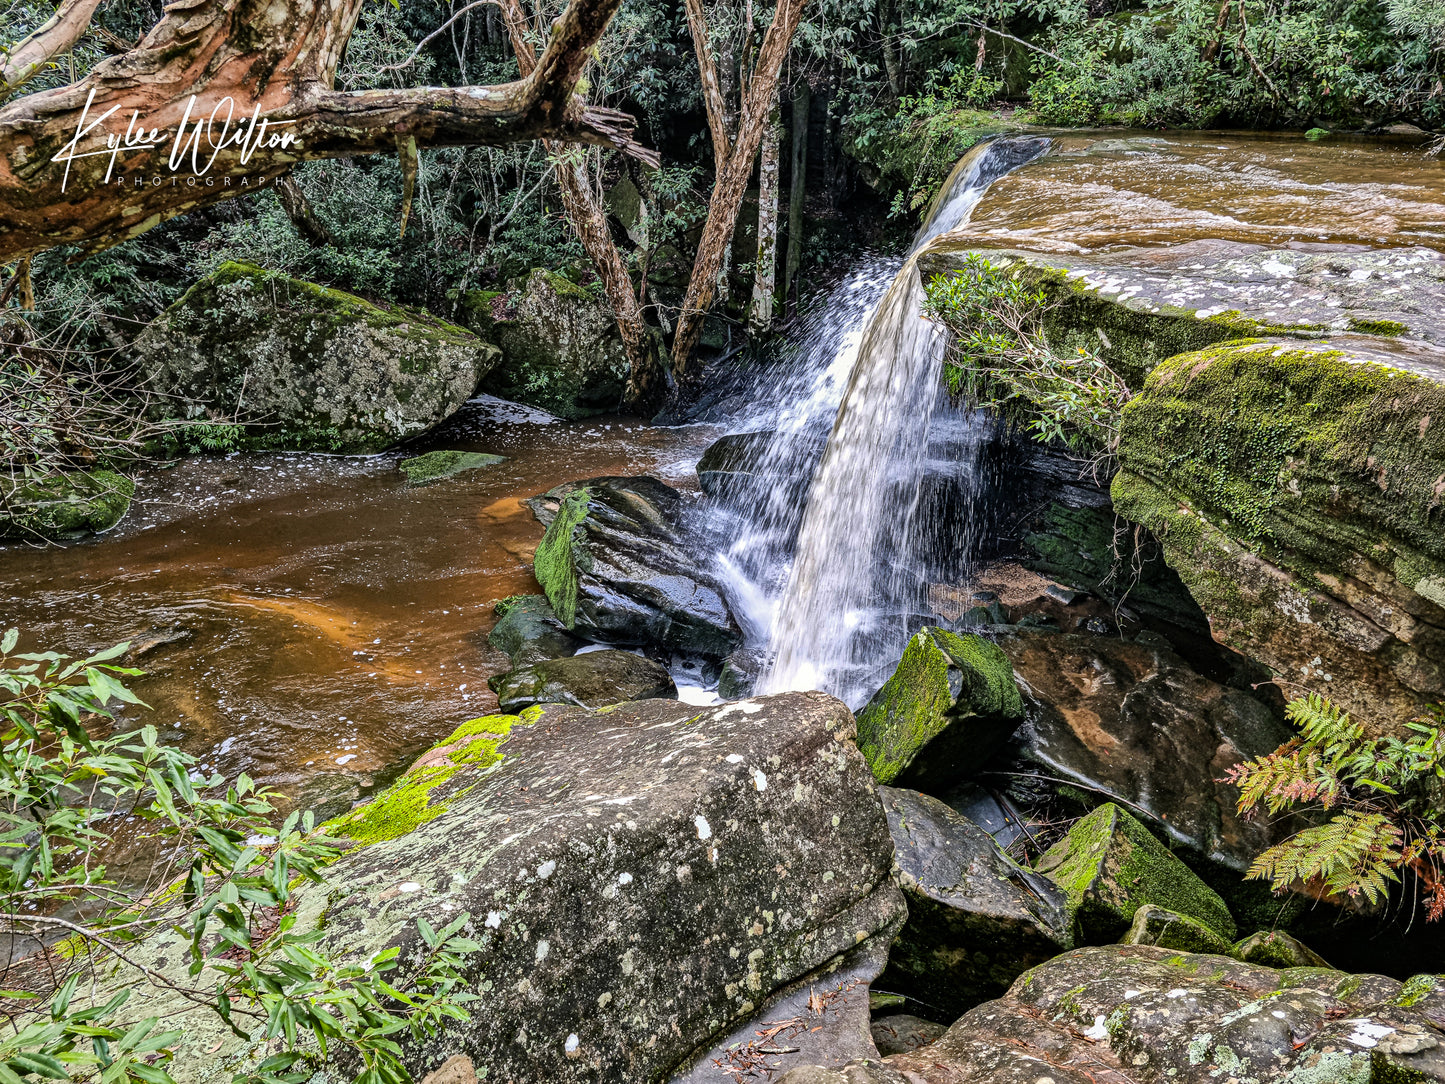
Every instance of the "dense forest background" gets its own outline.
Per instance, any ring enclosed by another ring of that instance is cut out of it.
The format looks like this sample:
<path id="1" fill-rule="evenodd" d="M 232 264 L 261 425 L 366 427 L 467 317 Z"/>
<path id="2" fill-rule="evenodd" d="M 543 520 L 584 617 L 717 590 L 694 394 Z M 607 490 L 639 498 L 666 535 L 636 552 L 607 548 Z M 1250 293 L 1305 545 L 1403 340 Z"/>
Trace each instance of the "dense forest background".
<path id="1" fill-rule="evenodd" d="M 816 0 L 794 39 L 778 96 L 784 192 L 804 181 L 790 237 L 785 213 L 780 244 L 793 250 L 778 292 L 795 297 L 851 247 L 884 241 L 888 227 L 910 227 L 962 150 L 1003 124 L 1360 130 L 1408 123 L 1429 132 L 1445 126 L 1445 5 L 1431 0 Z M 526 146 L 423 150 L 408 230 L 399 232 L 403 172 L 395 158 L 357 158 L 307 163 L 295 172 L 301 207 L 271 191 L 194 213 L 84 262 L 62 249 L 41 255 L 33 268 L 38 319 L 63 322 L 76 343 L 98 350 L 119 347 L 194 281 L 224 260 L 239 259 L 388 302 L 419 305 L 445 315 L 465 289 L 504 289 L 536 265 L 558 269 L 585 286 L 596 278 L 566 218 L 547 148 Z M 593 149 L 568 152 L 583 157 L 653 325 L 670 330 L 687 278 L 715 173 L 698 70 L 682 2 L 626 0 L 590 66 L 588 97 L 638 116 L 642 140 L 662 152 L 657 171 Z M 397 0 L 370 4 L 348 46 L 338 82 L 346 88 L 497 83 L 518 77 L 503 21 L 494 5 Z M 124 50 L 161 16 L 158 0 L 106 0 L 81 45 L 26 91 L 70 82 L 107 54 Z M 706 9 L 724 96 L 735 99 L 772 12 L 751 0 L 727 0 Z M 46 3 L 18 0 L 0 11 L 0 41 L 16 41 L 52 14 Z M 757 206 L 750 201 L 741 215 L 732 276 L 745 282 Z M 741 313 L 747 290 L 733 287 L 733 309 Z"/>

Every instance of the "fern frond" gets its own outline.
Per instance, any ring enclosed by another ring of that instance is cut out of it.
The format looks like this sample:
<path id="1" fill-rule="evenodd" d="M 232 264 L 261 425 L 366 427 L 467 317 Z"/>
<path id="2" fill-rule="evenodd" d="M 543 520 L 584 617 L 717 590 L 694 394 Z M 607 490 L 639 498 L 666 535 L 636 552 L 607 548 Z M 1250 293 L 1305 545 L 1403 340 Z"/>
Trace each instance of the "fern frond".
<path id="1" fill-rule="evenodd" d="M 1287 718 L 1301 731 L 1305 748 L 1318 751 L 1323 757 L 1337 767 L 1346 759 L 1359 754 L 1363 743 L 1364 727 L 1351 721 L 1348 713 L 1329 700 L 1316 693 L 1291 701 L 1286 707 Z"/>
<path id="2" fill-rule="evenodd" d="M 1263 852 L 1254 862 L 1247 875 L 1249 879 L 1268 879 L 1275 891 L 1283 891 L 1297 883 L 1319 883 L 1330 892 L 1353 896 L 1362 894 L 1372 904 L 1387 892 L 1386 880 L 1399 880 L 1394 868 L 1401 862 L 1404 835 L 1400 827 L 1379 813 L 1350 810 L 1338 815 L 1325 825 L 1301 831 L 1282 843 Z"/>
<path id="3" fill-rule="evenodd" d="M 1318 801 L 1326 808 L 1334 807 L 1339 798 L 1343 786 L 1331 764 L 1325 762 L 1317 752 L 1308 749 L 1296 740 L 1267 755 L 1240 764 L 1229 770 L 1226 780 L 1240 787 L 1237 812 L 1248 813 L 1263 803 L 1272 815 L 1303 802 Z"/>

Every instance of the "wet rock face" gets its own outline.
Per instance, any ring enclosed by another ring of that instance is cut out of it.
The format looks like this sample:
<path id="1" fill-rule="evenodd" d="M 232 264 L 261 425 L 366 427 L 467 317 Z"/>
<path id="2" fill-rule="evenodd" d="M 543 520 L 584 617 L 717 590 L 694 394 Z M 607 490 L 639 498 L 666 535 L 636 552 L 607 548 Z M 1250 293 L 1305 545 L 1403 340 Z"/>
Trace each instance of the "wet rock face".
<path id="1" fill-rule="evenodd" d="M 535 269 L 518 295 L 476 291 L 467 295 L 463 304 L 468 325 L 501 347 L 502 359 L 485 380 L 483 389 L 504 398 L 541 407 L 562 418 L 575 419 L 618 410 L 627 381 L 629 366 L 613 314 L 603 298 L 551 271 Z"/>
<path id="2" fill-rule="evenodd" d="M 911 996 L 934 1009 L 954 1016 L 985 999 L 1001 995 L 1019 974 L 1071 946 L 1065 895 L 1048 878 L 1011 862 L 985 830 L 936 799 L 914 791 L 881 786 L 880 793 L 894 841 L 898 878 L 908 903 L 908 919 L 893 946 L 882 984 L 886 989 Z"/>
<path id="3" fill-rule="evenodd" d="M 534 572 L 563 627 L 599 642 L 631 646 L 648 645 L 716 659 L 727 657 L 742 637 L 722 595 L 721 587 L 700 559 L 700 548 L 684 533 L 682 495 L 654 478 L 611 478 L 562 485 L 528 502 L 547 529 L 534 558 Z"/>
<path id="4" fill-rule="evenodd" d="M 365 453 L 379 450 L 435 426 L 460 408 L 495 364 L 500 351 L 469 332 L 417 310 L 384 309 L 349 294 L 238 263 L 228 263 L 194 286 L 144 331 L 132 347 L 165 411 L 192 419 L 248 422 L 247 439 L 256 447 Z"/>
<path id="5" fill-rule="evenodd" d="M 1207 615 L 1215 639 L 1263 663 L 1293 683 L 1327 694 L 1375 729 L 1391 729 L 1445 693 L 1445 370 L 1422 376 L 1337 350 L 1261 343 L 1233 345 L 1181 356 L 1158 367 L 1123 415 L 1120 472 L 1111 490 L 1119 514 L 1150 529 L 1161 540 L 1166 556 Z"/>
<path id="6" fill-rule="evenodd" d="M 769 487 L 785 484 L 788 497 L 780 499 L 801 499 L 811 478 L 806 472 L 796 470 L 797 463 L 783 460 L 779 453 L 784 447 L 773 432 L 751 432 L 725 435 L 709 446 L 700 458 L 696 469 L 700 486 L 708 496 L 723 500 L 744 498 L 759 491 L 759 482 L 765 480 Z M 815 462 L 821 455 L 826 441 L 820 436 L 810 453 L 810 461 Z M 785 449 L 793 456 L 797 456 L 796 445 L 788 442 Z"/>
<path id="7" fill-rule="evenodd" d="M 108 470 L 95 470 L 55 474 L 33 479 L 0 478 L 0 540 L 12 539 L 21 541 L 68 540 L 108 530 L 116 525 L 128 510 L 135 486 L 129 478 Z"/>
<path id="8" fill-rule="evenodd" d="M 1195 956 L 1153 947 L 1113 946 L 1076 950 L 1056 958 L 1021 977 L 1004 998 L 970 1009 L 938 1042 L 870 1064 L 855 1062 L 840 1070 L 798 1069 L 782 1076 L 778 1084 L 1041 1084 L 1221 1084 L 1381 1084 L 1394 1081 L 1445 1082 L 1445 981 L 1426 975 L 1405 984 L 1378 976 L 1355 976 L 1325 969 L 1273 970 L 1213 956 Z"/>
<path id="9" fill-rule="evenodd" d="M 1051 341 L 1066 351 L 1079 344 L 1101 351 L 1108 362 L 1137 390 L 1153 367 L 1166 359 L 1220 342 L 1272 335 L 1318 338 L 1321 334 L 1380 336 L 1373 348 L 1398 352 L 1388 340 L 1399 336 L 1445 346 L 1445 255 L 1425 248 L 1394 248 L 1365 252 L 1312 253 L 1224 241 L 1194 241 L 1162 248 L 1125 250 L 1104 255 L 1046 255 L 1010 249 L 979 249 L 974 238 L 952 251 L 931 252 L 922 262 L 924 277 L 956 268 L 970 252 L 978 252 L 996 265 L 1017 268 L 1031 283 L 1043 287 L 1054 307 L 1046 319 Z"/>
<path id="10" fill-rule="evenodd" d="M 585 640 L 566 631 L 556 617 L 545 596 L 530 595 L 511 598 L 497 604 L 498 621 L 488 635 L 488 645 L 509 655 L 514 666 L 520 667 L 538 662 L 570 656 L 586 644 Z"/>
<path id="11" fill-rule="evenodd" d="M 1115 940 L 1129 929 L 1139 909 L 1151 903 L 1199 921 L 1228 942 L 1236 935 L 1235 923 L 1224 901 L 1156 840 L 1140 822 L 1118 806 L 1107 802 L 1074 825 L 1066 836 L 1039 859 L 1035 868 L 1055 883 L 1065 896 L 1067 921 L 1078 942 L 1099 943 Z"/>
<path id="12" fill-rule="evenodd" d="M 976 635 L 960 635 L 932 627 L 923 629 L 910 640 L 893 675 L 858 714 L 859 745 L 880 783 L 900 782 L 922 787 L 953 779 L 981 765 L 1011 735 L 1023 719 L 1023 702 L 1008 658 L 994 643 Z"/>
<path id="13" fill-rule="evenodd" d="M 1076 780 L 1152 814 L 1169 833 L 1195 851 L 1242 872 L 1259 852 L 1282 838 L 1268 823 L 1236 815 L 1237 788 L 1218 782 L 1235 763 L 1271 752 L 1294 734 L 1267 704 L 1245 691 L 1219 684 L 1192 670 L 1159 635 L 1143 632 L 1130 642 L 1113 636 L 1020 629 L 999 637 L 999 643 L 1028 691 L 1034 707 L 1016 739 L 1025 762 L 1043 766 L 1049 775 Z"/>
<path id="14" fill-rule="evenodd" d="M 883 950 L 904 917 L 904 903 L 890 875 L 892 841 L 867 767 L 852 741 L 853 723 L 845 705 L 821 694 L 795 693 L 704 708 L 657 699 L 596 712 L 560 706 L 470 723 L 424 757 L 386 793 L 333 823 L 332 829 L 363 844 L 327 870 L 327 885 L 306 891 L 296 912 L 302 928 L 323 918 L 330 947 L 345 959 L 365 959 L 387 945 L 399 945 L 404 968 L 423 951 L 416 919 L 439 925 L 467 912 L 466 935 L 483 946 L 465 965 L 471 1020 L 409 1050 L 407 1063 L 416 1078 L 463 1053 L 486 1080 L 541 1084 L 665 1081 L 748 1021 L 762 1028 L 771 998 L 813 986 L 822 999 L 862 949 Z M 184 1081 L 228 1080 L 236 1067 L 215 1049 L 224 1034 L 209 1015 L 185 1015 L 146 991 L 136 1013 L 160 1012 L 188 1033 L 176 1063 Z"/>
<path id="15" fill-rule="evenodd" d="M 593 709 L 629 701 L 677 697 L 677 688 L 667 669 L 655 661 L 622 650 L 601 650 L 568 657 L 535 662 L 491 679 L 488 684 L 498 696 L 500 708 L 505 712 L 517 712 L 537 704 L 569 704 Z"/>

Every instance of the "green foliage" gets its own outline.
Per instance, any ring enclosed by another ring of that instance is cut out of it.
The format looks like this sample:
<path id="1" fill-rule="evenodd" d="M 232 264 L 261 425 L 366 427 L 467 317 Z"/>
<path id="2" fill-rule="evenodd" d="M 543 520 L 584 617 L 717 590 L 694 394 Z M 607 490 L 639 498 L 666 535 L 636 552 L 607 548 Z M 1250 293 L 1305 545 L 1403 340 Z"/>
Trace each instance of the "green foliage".
<path id="1" fill-rule="evenodd" d="M 1445 917 L 1445 784 L 1445 712 L 1434 707 L 1426 718 L 1405 724 L 1405 736 L 1367 737 L 1364 728 L 1326 698 L 1311 695 L 1291 701 L 1286 713 L 1301 735 L 1274 753 L 1237 765 L 1227 778 L 1240 788 L 1239 811 L 1248 814 L 1262 807 L 1272 815 L 1301 808 L 1339 810 L 1326 823 L 1302 830 L 1258 856 L 1247 876 L 1270 881 L 1276 892 L 1309 885 L 1374 903 L 1388 894 L 1390 882 L 1399 882 L 1401 869 L 1410 868 L 1420 883 L 1428 920 Z"/>
<path id="2" fill-rule="evenodd" d="M 368 962 L 349 962 L 328 956 L 322 930 L 297 928 L 295 889 L 320 880 L 323 867 L 338 853 L 339 843 L 318 832 L 310 814 L 291 814 L 277 830 L 271 823 L 271 795 L 243 775 L 232 782 L 199 773 L 194 757 L 160 743 L 153 725 L 122 733 L 119 707 L 143 706 L 123 682 L 141 672 L 118 664 L 127 644 L 78 661 L 54 652 L 15 653 L 20 635 L 12 628 L 0 638 L 0 909 L 12 954 L 0 974 L 1 996 L 26 1005 L 0 1043 L 0 1080 L 12 1082 L 31 1076 L 168 1084 L 167 1064 L 182 1033 L 162 1030 L 157 1017 L 136 1020 L 126 1010 L 134 987 L 151 985 L 213 1012 L 240 1037 L 263 1036 L 276 1051 L 236 1084 L 296 1084 L 324 1065 L 350 1065 L 359 1084 L 399 1084 L 409 1080 L 399 1040 L 432 1036 L 444 1020 L 466 1018 L 459 975 L 463 957 L 479 947 L 461 935 L 466 914 L 438 932 L 419 920 L 423 950 L 403 967 L 395 947 Z M 146 846 L 157 857 L 146 884 L 131 884 L 108 875 L 104 860 L 127 846 Z M 169 930 L 187 946 L 184 961 L 152 964 L 146 941 Z"/>
<path id="3" fill-rule="evenodd" d="M 984 406 L 1012 418 L 1043 442 L 1057 441 L 1096 457 L 1110 457 L 1118 445 L 1119 413 L 1131 395 L 1123 380 L 1095 353 L 1080 347 L 1074 355 L 1057 354 L 1050 346 L 1042 323 L 1049 306 L 1043 289 L 1026 285 L 1018 270 L 999 268 L 977 253 L 969 253 L 961 269 L 929 280 L 923 314 L 946 325 L 952 337 L 945 365 L 950 391 L 973 405 Z"/>

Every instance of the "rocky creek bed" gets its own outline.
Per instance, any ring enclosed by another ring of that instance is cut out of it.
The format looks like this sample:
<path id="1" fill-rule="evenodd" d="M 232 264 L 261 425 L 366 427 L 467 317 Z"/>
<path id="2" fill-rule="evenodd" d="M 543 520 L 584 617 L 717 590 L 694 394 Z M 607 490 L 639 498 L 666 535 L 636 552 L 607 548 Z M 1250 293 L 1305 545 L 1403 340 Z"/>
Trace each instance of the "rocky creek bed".
<path id="1" fill-rule="evenodd" d="M 401 451 L 370 457 L 243 453 L 141 472 L 129 512 L 111 532 L 70 548 L 7 547 L 0 558 L 0 600 L 28 641 L 79 651 L 131 637 L 151 720 L 217 770 L 250 774 L 324 817 L 349 850 L 300 896 L 296 919 L 349 957 L 420 952 L 415 923 L 469 915 L 471 1019 L 407 1050 L 409 1065 L 436 1084 L 543 1081 L 813 1084 L 1387 1084 L 1445 1079 L 1445 939 L 1404 913 L 1268 892 L 1241 879 L 1252 857 L 1294 825 L 1239 817 L 1226 772 L 1289 738 L 1274 677 L 1327 679 L 1371 727 L 1445 696 L 1441 578 L 1441 221 L 1445 172 L 1424 165 L 1387 184 L 1395 152 L 1344 147 L 1334 167 L 1303 142 L 1072 138 L 987 189 L 968 224 L 925 250 L 916 267 L 927 277 L 980 252 L 1053 291 L 1052 334 L 1102 344 L 1133 389 L 1113 484 L 943 404 L 919 506 L 946 558 L 915 573 L 914 610 L 890 615 L 901 649 L 858 668 L 877 679 L 855 704 L 815 690 L 768 690 L 766 620 L 779 585 L 733 561 L 739 536 L 787 549 L 826 433 L 857 338 L 828 338 L 814 413 L 704 405 L 710 424 L 663 428 L 611 417 L 569 422 L 485 396 Z M 546 302 L 580 292 L 537 272 L 519 297 L 470 297 L 465 329 L 282 285 L 326 327 L 340 305 L 357 324 L 341 345 L 383 361 L 417 351 L 459 403 L 482 381 L 578 417 L 598 409 L 619 374 L 595 319 L 551 320 Z M 179 1079 L 218 1082 L 263 1057 L 263 1047 L 151 990 L 126 1011 L 161 1015 L 185 1031 Z M 531 348 L 544 333 L 565 341 L 601 392 L 540 378 Z M 348 428 L 375 395 L 359 383 L 304 426 Z M 166 378 L 235 384 L 187 341 Z M 424 400 L 417 419 L 391 411 L 392 438 L 426 427 L 456 406 Z M 786 512 L 753 537 L 737 534 L 763 490 Z M 279 362 L 270 384 L 305 405 L 316 388 Z M 185 968 L 175 944 L 146 946 L 157 972 Z M 251 272 L 232 268 L 218 286 L 249 305 Z M 273 360 L 291 356 L 266 337 L 236 347 Z M 1078 198 L 1060 211 L 1038 195 L 1062 186 Z M 791 423 L 797 462 L 776 454 Z M 743 386 L 781 397 L 788 380 Z"/>

